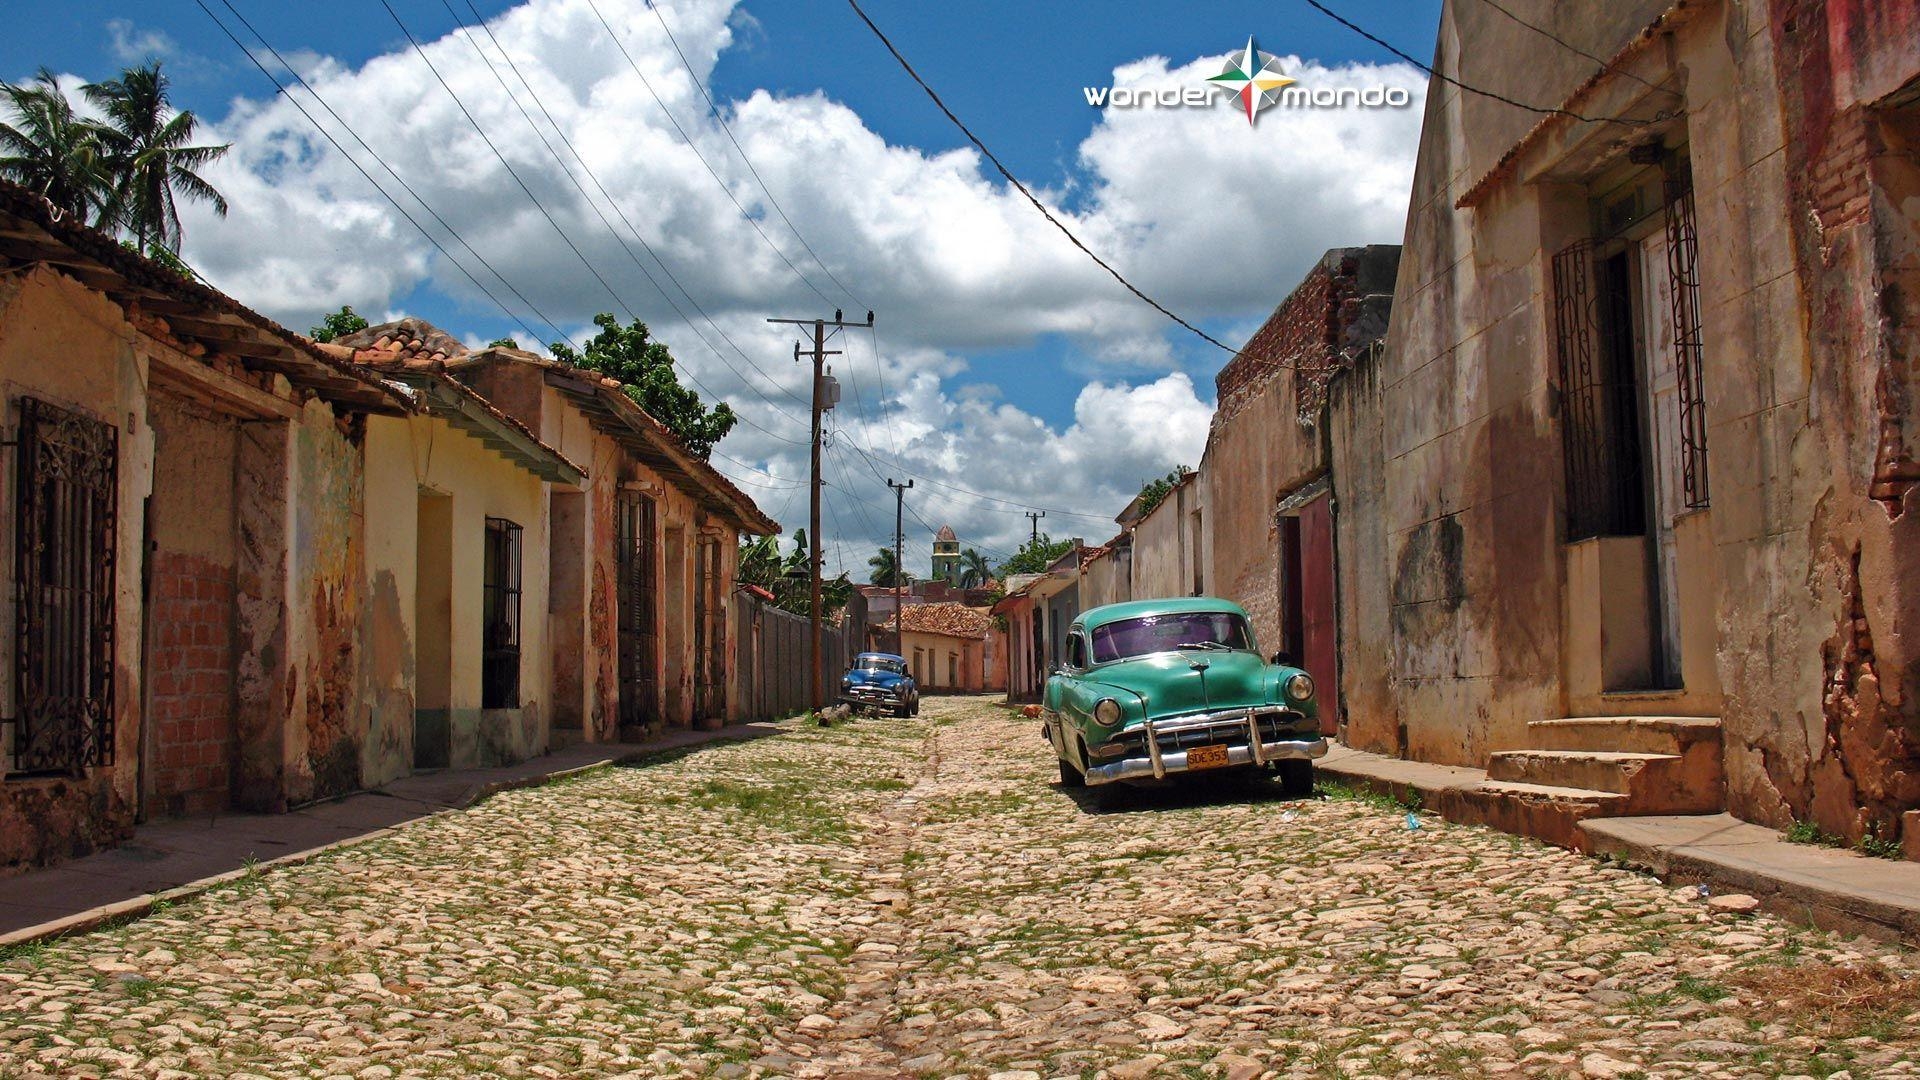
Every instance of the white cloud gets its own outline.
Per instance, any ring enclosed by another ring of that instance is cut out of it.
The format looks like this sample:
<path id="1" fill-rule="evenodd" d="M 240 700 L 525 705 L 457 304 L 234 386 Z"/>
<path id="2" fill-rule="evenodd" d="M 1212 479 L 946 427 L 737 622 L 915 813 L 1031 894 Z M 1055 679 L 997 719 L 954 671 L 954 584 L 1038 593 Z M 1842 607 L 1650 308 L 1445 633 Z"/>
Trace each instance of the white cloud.
<path id="1" fill-rule="evenodd" d="M 863 411 L 849 388 L 838 418 L 856 442 L 931 477 L 1017 502 L 1115 513 L 1143 479 L 1198 460 L 1211 396 L 1171 369 L 1180 332 L 1079 254 L 970 150 L 933 153 L 887 143 L 848 108 L 819 94 L 783 96 L 762 91 L 720 105 L 768 188 L 854 298 L 842 296 L 768 206 L 643 0 L 596 0 L 654 93 L 637 76 L 586 0 L 529 0 L 489 24 L 544 106 L 613 197 L 610 206 L 584 171 L 559 164 L 499 84 L 504 77 L 562 157 L 568 153 L 514 72 L 479 59 L 495 47 L 484 31 L 423 42 L 427 54 L 521 178 L 516 182 L 410 47 L 352 67 L 304 52 L 287 58 L 374 151 L 370 155 L 301 89 L 292 92 L 446 248 L 546 341 L 554 335 L 382 169 L 384 160 L 534 305 L 576 337 L 595 312 L 629 305 L 672 347 L 690 376 L 767 430 L 741 425 L 721 449 L 785 478 L 804 471 L 804 370 L 791 361 L 791 336 L 764 316 L 816 314 L 828 306 L 781 263 L 710 176 L 704 158 L 809 279 L 851 315 L 875 308 L 887 350 L 879 368 L 858 332 L 838 367 L 859 381 Z M 1414 90 L 1413 107 L 1391 112 L 1267 111 L 1253 130 L 1227 110 L 1106 110 L 1080 146 L 1070 190 L 1037 192 L 1087 243 L 1178 313 L 1255 325 L 1326 247 L 1396 240 L 1403 225 L 1424 84 L 1410 68 L 1320 65 L 1290 58 L 1286 70 L 1307 85 L 1401 84 Z M 218 285 L 294 327 L 346 303 L 366 312 L 391 309 L 425 284 L 486 315 L 494 304 L 438 252 L 284 98 L 240 100 L 206 135 L 236 147 L 210 174 L 234 207 L 225 221 L 189 207 L 187 256 Z M 1025 346 L 1041 334 L 1066 334 L 1075 369 L 1090 374 L 1067 429 L 1054 431 L 1017 405 L 1021 388 L 1003 384 L 1004 399 L 970 388 L 966 350 Z M 739 34 L 763 33 L 731 0 L 678 0 L 664 14 L 702 81 Z M 921 482 L 915 496 L 933 525 L 949 519 L 967 539 L 1011 550 L 1028 524 L 1017 510 Z M 1218 57 L 1180 64 L 1149 57 L 1116 70 L 1117 86 L 1191 86 L 1218 70 Z M 625 215 L 745 357 L 673 293 L 697 329 L 684 324 L 634 262 L 673 289 L 621 220 Z M 878 479 L 853 455 L 870 525 L 890 533 L 892 505 Z M 787 497 L 774 480 L 718 460 L 775 512 Z M 614 299 L 519 188 L 531 189 L 620 299 Z M 836 507 L 865 550 L 878 540 L 847 494 Z M 1105 538 L 1111 523 L 1049 517 L 1053 532 Z M 661 102 L 700 148 L 697 157 L 664 115 Z"/>
<path id="2" fill-rule="evenodd" d="M 162 30 L 138 28 L 130 19 L 115 18 L 107 20 L 105 27 L 108 33 L 108 51 L 117 60 L 126 64 L 143 63 L 151 59 L 164 59 L 173 55 L 178 47 L 173 39 Z"/>

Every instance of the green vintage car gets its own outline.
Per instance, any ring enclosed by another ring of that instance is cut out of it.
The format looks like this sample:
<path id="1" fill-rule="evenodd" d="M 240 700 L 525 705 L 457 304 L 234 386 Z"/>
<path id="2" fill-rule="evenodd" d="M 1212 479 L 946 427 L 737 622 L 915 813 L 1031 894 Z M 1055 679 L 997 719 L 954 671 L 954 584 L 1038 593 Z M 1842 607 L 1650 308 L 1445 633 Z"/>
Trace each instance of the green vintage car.
<path id="1" fill-rule="evenodd" d="M 1259 652 L 1244 608 L 1223 599 L 1199 597 L 1121 603 L 1088 610 L 1072 624 L 1064 647 L 1065 663 L 1047 682 L 1042 707 L 1046 736 L 1057 756 L 1061 783 L 1071 786 L 1160 781 L 1180 774 L 1254 768 L 1275 770 L 1290 795 L 1311 792 L 1314 760 L 1326 754 L 1312 678 L 1277 655 L 1271 662 Z"/>

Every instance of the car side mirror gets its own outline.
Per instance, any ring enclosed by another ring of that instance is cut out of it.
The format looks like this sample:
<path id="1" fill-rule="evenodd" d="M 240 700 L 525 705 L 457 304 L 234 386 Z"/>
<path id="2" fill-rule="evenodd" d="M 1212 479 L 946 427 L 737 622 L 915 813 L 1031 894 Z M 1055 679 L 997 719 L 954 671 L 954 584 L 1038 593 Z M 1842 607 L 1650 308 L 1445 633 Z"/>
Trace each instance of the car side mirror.
<path id="1" fill-rule="evenodd" d="M 1283 650 L 1274 653 L 1272 657 L 1271 662 L 1276 665 L 1294 666 L 1295 662 L 1292 654 Z"/>

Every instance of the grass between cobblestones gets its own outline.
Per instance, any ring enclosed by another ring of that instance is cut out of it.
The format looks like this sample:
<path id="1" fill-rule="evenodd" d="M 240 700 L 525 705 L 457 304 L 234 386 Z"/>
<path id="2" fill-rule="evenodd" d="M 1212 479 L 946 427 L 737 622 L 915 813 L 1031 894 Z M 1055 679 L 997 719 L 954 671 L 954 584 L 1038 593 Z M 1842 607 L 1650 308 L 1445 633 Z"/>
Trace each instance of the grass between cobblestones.
<path id="1" fill-rule="evenodd" d="M 780 737 L 674 754 L 513 792 L 307 863 L 256 874 L 138 920 L 0 955 L 0 1076 L 772 1076 L 864 1078 L 1032 1073 L 1046 1078 L 1574 1075 L 1689 1077 L 1920 1075 L 1920 991 L 1910 953 L 1709 909 L 1692 891 L 1499 833 L 1428 819 L 1409 831 L 1402 803 L 1332 787 L 1314 800 L 1282 800 L 1270 785 L 1230 782 L 1130 793 L 1114 808 L 1051 783 L 1052 763 L 1030 720 L 966 699 L 930 699 L 922 720 L 864 719 L 825 729 L 790 721 Z"/>

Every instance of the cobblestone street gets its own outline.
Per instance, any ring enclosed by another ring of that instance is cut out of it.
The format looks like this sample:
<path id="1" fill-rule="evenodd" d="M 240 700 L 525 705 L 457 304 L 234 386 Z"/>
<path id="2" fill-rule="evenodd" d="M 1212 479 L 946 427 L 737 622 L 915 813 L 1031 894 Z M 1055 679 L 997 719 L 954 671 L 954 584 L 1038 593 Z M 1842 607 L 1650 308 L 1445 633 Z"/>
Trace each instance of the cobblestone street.
<path id="1" fill-rule="evenodd" d="M 1911 956 L 1716 907 L 1693 891 L 1495 832 L 1455 826 L 1342 793 L 1290 802 L 1260 783 L 1129 794 L 1113 809 L 1060 789 L 1036 723 L 978 699 L 929 699 L 919 720 L 864 720 L 695 752 L 504 795 L 304 865 L 266 872 L 130 924 L 15 950 L 0 959 L 0 1076 L 942 1076 L 1057 1077 L 1402 1075 L 1737 1076 L 1920 1076 Z"/>

